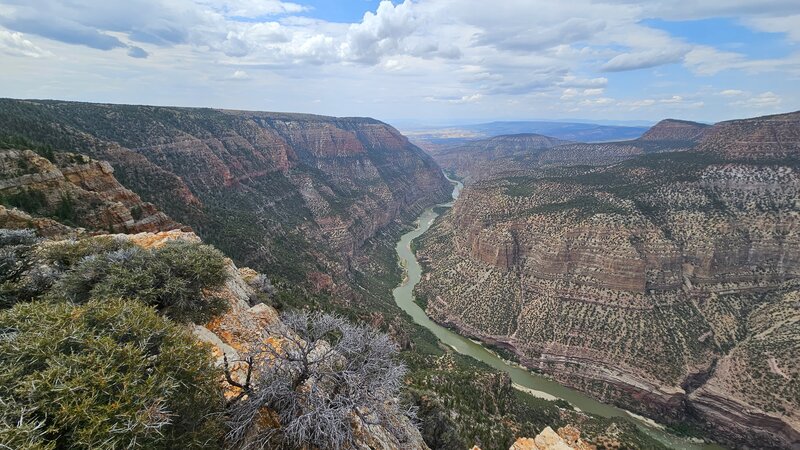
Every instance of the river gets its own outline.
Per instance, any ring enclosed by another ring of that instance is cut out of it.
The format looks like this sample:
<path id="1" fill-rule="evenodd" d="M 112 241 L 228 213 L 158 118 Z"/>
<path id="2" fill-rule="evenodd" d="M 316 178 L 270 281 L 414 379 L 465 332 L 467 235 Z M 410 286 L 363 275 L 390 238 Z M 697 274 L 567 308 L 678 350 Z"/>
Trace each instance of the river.
<path id="1" fill-rule="evenodd" d="M 506 361 L 480 344 L 456 333 L 436 323 L 429 318 L 421 307 L 414 302 L 413 289 L 421 279 L 422 269 L 411 249 L 411 242 L 426 232 L 439 215 L 430 207 L 420 215 L 416 223 L 416 228 L 402 236 L 395 247 L 400 262 L 406 273 L 404 280 L 392 293 L 398 306 L 410 315 L 416 323 L 430 330 L 443 343 L 458 352 L 476 359 L 495 369 L 507 372 L 510 376 L 515 388 L 523 390 L 537 396 L 549 399 L 563 399 L 582 411 L 605 417 L 628 417 L 645 433 L 661 442 L 669 448 L 679 450 L 717 450 L 723 448 L 713 444 L 698 443 L 669 433 L 661 426 L 652 421 L 613 406 L 599 402 L 573 389 L 564 386 L 552 380 L 534 373 L 520 366 Z M 440 207 L 451 207 L 459 195 L 463 185 L 459 182 L 448 178 L 455 186 L 453 193 L 453 201 L 436 206 Z"/>

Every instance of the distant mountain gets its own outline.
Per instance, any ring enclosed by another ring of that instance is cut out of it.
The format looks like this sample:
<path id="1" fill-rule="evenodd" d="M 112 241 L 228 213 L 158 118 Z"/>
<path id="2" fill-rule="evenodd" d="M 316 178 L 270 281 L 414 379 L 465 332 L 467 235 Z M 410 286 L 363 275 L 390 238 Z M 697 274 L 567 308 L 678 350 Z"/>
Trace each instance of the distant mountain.
<path id="1" fill-rule="evenodd" d="M 492 136 L 508 134 L 531 133 L 541 134 L 564 140 L 582 142 L 600 142 L 636 139 L 649 129 L 643 126 L 616 126 L 581 123 L 530 121 L 503 121 L 481 124 L 469 125 L 462 128 Z"/>
<path id="2" fill-rule="evenodd" d="M 504 121 L 487 123 L 444 127 L 409 129 L 403 131 L 411 141 L 428 151 L 464 144 L 469 141 L 484 139 L 496 136 L 518 134 L 539 134 L 566 141 L 581 142 L 601 142 L 629 140 L 638 138 L 649 129 L 645 126 L 623 126 L 573 122 L 525 121 Z"/>
<path id="3" fill-rule="evenodd" d="M 689 121 L 672 119 L 666 119 L 659 122 L 642 135 L 639 139 L 641 141 L 663 141 L 686 142 L 696 142 L 703 138 L 705 134 L 711 127 L 710 125 Z"/>
<path id="4" fill-rule="evenodd" d="M 485 166 L 493 161 L 508 159 L 516 159 L 529 157 L 543 150 L 570 143 L 563 140 L 542 135 L 529 133 L 498 136 L 490 138 L 466 142 L 462 145 L 454 147 L 433 149 L 429 152 L 442 167 L 454 173 L 458 176 L 468 176 L 477 167 Z"/>
<path id="5" fill-rule="evenodd" d="M 467 180 L 493 177 L 497 174 L 507 174 L 513 172 L 521 172 L 548 166 L 589 165 L 600 165 L 613 163 L 642 154 L 689 150 L 704 138 L 706 132 L 711 128 L 707 125 L 693 122 L 668 119 L 662 121 L 650 128 L 638 139 L 622 141 L 595 143 L 570 142 L 555 138 L 536 134 L 499 136 L 488 139 L 464 142 L 460 145 L 449 147 L 434 147 L 427 150 L 442 167 Z"/>

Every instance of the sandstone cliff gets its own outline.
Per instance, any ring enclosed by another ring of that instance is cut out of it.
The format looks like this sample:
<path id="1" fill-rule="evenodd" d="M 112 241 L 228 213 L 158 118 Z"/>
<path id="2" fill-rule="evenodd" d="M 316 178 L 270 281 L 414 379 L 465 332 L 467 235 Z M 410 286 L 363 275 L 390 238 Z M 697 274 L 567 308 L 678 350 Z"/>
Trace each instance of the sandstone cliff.
<path id="1" fill-rule="evenodd" d="M 93 160 L 86 156 L 68 153 L 53 153 L 53 162 L 30 150 L 5 149 L 0 151 L 0 198 L 8 207 L 17 207 L 41 219 L 49 216 L 72 225 L 94 230 L 129 233 L 134 232 L 167 230 L 179 228 L 178 224 L 150 203 L 143 202 L 138 195 L 122 186 L 113 175 L 114 169 L 106 162 Z"/>
<path id="2" fill-rule="evenodd" d="M 559 380 L 616 403 L 674 423 L 693 421 L 727 444 L 780 449 L 800 444 L 800 367 L 795 356 L 800 349 L 796 295 L 800 276 L 800 177 L 792 129 L 800 129 L 796 114 L 793 125 L 786 116 L 722 124 L 703 132 L 702 151 L 650 154 L 608 167 L 555 167 L 477 183 L 465 189 L 456 205 L 419 244 L 419 255 L 428 271 L 418 288 L 433 319 L 512 350 L 527 365 L 552 374 Z M 734 149 L 725 137 L 732 126 L 747 131 L 750 141 L 738 141 Z"/>
<path id="3" fill-rule="evenodd" d="M 430 150 L 430 153 L 439 165 L 451 171 L 458 176 L 466 178 L 471 176 L 477 170 L 499 159 L 529 158 L 543 150 L 568 143 L 567 141 L 537 134 L 522 134 L 504 135 L 469 142 L 453 147 Z"/>
<path id="4" fill-rule="evenodd" d="M 355 257 L 366 240 L 400 217 L 410 218 L 426 206 L 447 197 L 449 186 L 434 162 L 392 127 L 378 121 L 364 118 L 336 118 L 311 115 L 41 101 L 21 101 L 0 99 L 0 135 L 18 136 L 59 149 L 70 149 L 111 163 L 120 182 L 177 220 L 192 227 L 202 237 L 239 261 L 293 281 L 305 281 L 315 289 L 333 291 L 349 297 L 350 282 L 359 262 Z"/>

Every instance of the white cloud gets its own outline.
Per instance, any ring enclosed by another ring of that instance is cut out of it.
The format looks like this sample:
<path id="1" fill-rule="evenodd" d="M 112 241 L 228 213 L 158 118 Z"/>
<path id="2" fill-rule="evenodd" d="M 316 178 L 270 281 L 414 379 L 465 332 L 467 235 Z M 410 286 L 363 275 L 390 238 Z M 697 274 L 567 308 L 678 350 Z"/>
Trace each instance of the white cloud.
<path id="1" fill-rule="evenodd" d="M 18 32 L 11 32 L 0 29 L 0 51 L 8 55 L 15 56 L 21 56 L 39 58 L 53 55 L 34 44 L 29 40 L 25 38 L 23 34 Z"/>
<path id="2" fill-rule="evenodd" d="M 308 8 L 296 3 L 286 2 L 275 0 L 226 0 L 222 1 L 208 0 L 197 0 L 198 3 L 231 17 L 257 18 L 259 17 L 291 13 L 298 13 L 306 10 Z"/>
<path id="3" fill-rule="evenodd" d="M 777 95 L 771 91 L 767 91 L 757 95 L 730 103 L 731 106 L 742 107 L 758 110 L 771 109 L 777 107 L 782 104 L 782 99 Z"/>
<path id="4" fill-rule="evenodd" d="M 672 63 L 680 62 L 688 51 L 686 48 L 665 48 L 663 49 L 649 50 L 632 53 L 624 53 L 617 55 L 601 66 L 601 70 L 608 72 L 613 72 L 633 70 L 649 68 Z"/>
<path id="5" fill-rule="evenodd" d="M 789 39 L 795 42 L 800 42 L 800 14 L 771 17 L 752 17 L 745 19 L 744 23 L 756 30 L 764 32 L 775 33 L 785 33 Z"/>
<path id="6" fill-rule="evenodd" d="M 719 95 L 721 95 L 727 97 L 733 97 L 740 96 L 745 94 L 744 91 L 740 90 L 732 89 L 728 89 L 720 92 Z"/>
<path id="7" fill-rule="evenodd" d="M 656 0 L 644 2 L 621 0 L 555 2 L 542 0 L 505 0 L 500 4 L 478 0 L 420 0 L 384 1 L 353 23 L 333 23 L 314 17 L 314 10 L 303 5 L 305 0 L 129 0 L 121 3 L 104 0 L 0 0 L 0 50 L 3 56 L 50 56 L 48 63 L 32 71 L 28 57 L 11 60 L 20 71 L 0 74 L 0 92 L 73 98 L 78 86 L 100 73 L 111 95 L 128 95 L 127 102 L 139 102 L 129 90 L 129 79 L 139 79 L 159 101 L 184 92 L 190 104 L 241 101 L 252 108 L 269 98 L 284 102 L 262 104 L 262 108 L 305 109 L 315 97 L 331 108 L 362 107 L 345 113 L 417 115 L 416 102 L 429 100 L 425 113 L 472 110 L 477 114 L 517 115 L 527 117 L 578 111 L 628 112 L 632 108 L 654 116 L 679 109 L 689 111 L 703 105 L 715 114 L 728 114 L 730 102 L 747 100 L 749 105 L 800 105 L 796 88 L 785 87 L 800 76 L 800 52 L 781 58 L 757 59 L 729 48 L 699 45 L 647 25 L 646 19 L 682 20 L 724 16 L 756 30 L 784 32 L 789 40 L 798 41 L 800 3 L 795 0 Z M 726 90 L 716 76 L 736 71 L 748 74 L 749 80 Z M 624 75 L 626 86 L 617 72 L 656 67 L 681 63 L 664 69 L 660 82 L 647 78 L 653 71 Z M 778 100 L 747 94 L 763 91 L 766 82 Z M 161 89 L 178 79 L 186 81 L 180 89 Z M 21 72 L 35 74 L 19 82 L 10 74 Z M 231 95 L 229 87 L 243 90 L 239 98 Z M 65 82 L 62 73 L 75 74 L 74 79 Z M 622 89 L 630 99 L 616 99 Z M 126 55 L 147 59 L 134 61 Z"/>

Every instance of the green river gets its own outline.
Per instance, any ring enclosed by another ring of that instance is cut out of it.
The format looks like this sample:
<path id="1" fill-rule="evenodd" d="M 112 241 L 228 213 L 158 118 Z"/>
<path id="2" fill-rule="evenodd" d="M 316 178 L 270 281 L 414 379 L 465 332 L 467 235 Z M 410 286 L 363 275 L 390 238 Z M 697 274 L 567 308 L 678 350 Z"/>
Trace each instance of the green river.
<path id="1" fill-rule="evenodd" d="M 422 213 L 416 222 L 417 228 L 403 235 L 395 247 L 400 263 L 407 273 L 404 280 L 392 293 L 398 306 L 408 313 L 416 323 L 432 331 L 441 342 L 460 353 L 474 358 L 494 368 L 508 373 L 515 387 L 540 397 L 554 400 L 559 398 L 567 401 L 581 411 L 605 417 L 621 416 L 630 418 L 647 434 L 661 442 L 671 449 L 688 450 L 709 450 L 723 448 L 713 444 L 700 443 L 668 433 L 664 427 L 648 419 L 633 414 L 624 410 L 595 400 L 575 390 L 571 389 L 543 376 L 534 373 L 516 364 L 505 361 L 496 354 L 478 343 L 454 332 L 432 321 L 421 308 L 414 302 L 413 289 L 421 279 L 422 269 L 411 249 L 411 242 L 428 230 L 438 215 L 431 207 Z M 453 199 L 457 199 L 463 186 L 460 182 L 447 178 L 454 184 Z M 436 205 L 442 207 L 451 207 L 453 202 Z"/>

